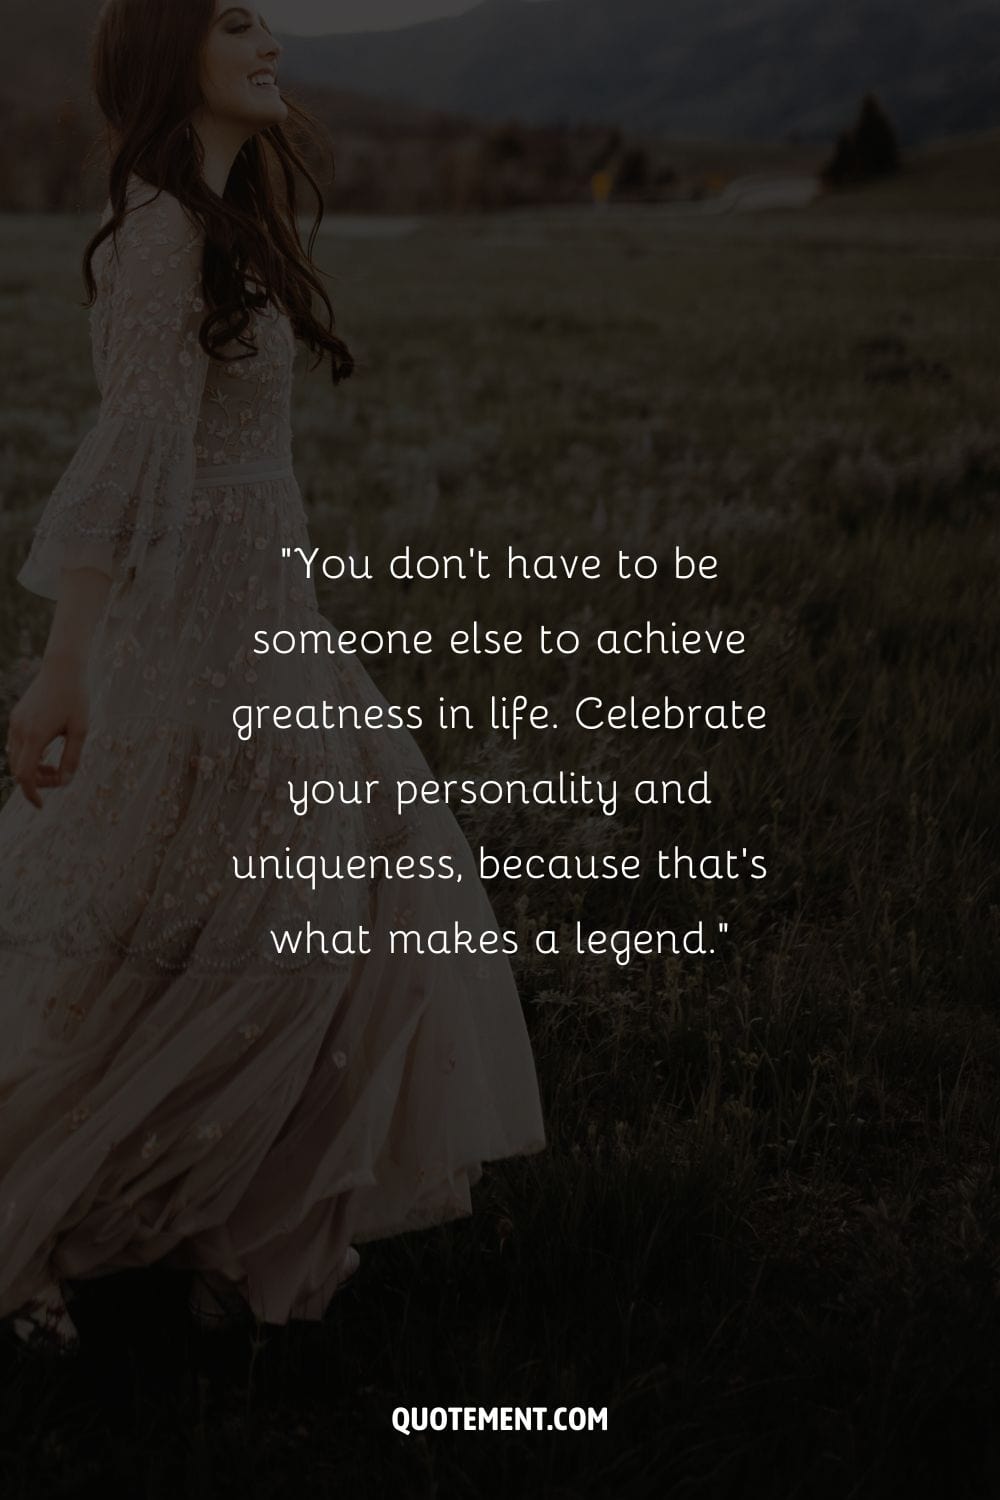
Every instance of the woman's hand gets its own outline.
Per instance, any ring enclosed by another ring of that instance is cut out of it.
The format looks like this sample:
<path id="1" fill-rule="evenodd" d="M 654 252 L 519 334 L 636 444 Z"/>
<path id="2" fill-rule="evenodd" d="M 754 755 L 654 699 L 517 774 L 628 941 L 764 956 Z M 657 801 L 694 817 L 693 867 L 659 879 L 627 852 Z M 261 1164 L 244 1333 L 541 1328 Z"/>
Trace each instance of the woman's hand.
<path id="1" fill-rule="evenodd" d="M 77 768 L 88 726 L 88 663 L 92 638 L 104 614 L 112 578 L 98 569 L 64 566 L 60 571 L 57 605 L 39 674 L 11 713 L 6 749 L 11 772 L 32 806 L 42 809 L 39 789 L 66 785 Z M 60 735 L 67 737 L 59 767 L 42 766 L 41 759 L 51 742 Z"/>
<path id="2" fill-rule="evenodd" d="M 46 656 L 36 678 L 11 712 L 7 743 L 7 754 L 12 775 L 31 804 L 40 810 L 43 805 L 38 789 L 66 785 L 77 768 L 88 727 L 88 696 L 86 661 L 75 656 L 63 658 Z M 44 753 L 53 740 L 60 735 L 66 736 L 59 766 L 41 765 Z"/>

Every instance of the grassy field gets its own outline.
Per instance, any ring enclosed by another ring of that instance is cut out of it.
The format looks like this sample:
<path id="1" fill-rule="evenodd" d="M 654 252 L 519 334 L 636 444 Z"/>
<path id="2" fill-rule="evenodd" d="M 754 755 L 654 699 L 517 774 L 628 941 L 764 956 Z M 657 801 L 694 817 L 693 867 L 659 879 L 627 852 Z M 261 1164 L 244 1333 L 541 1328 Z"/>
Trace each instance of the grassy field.
<path id="1" fill-rule="evenodd" d="M 341 330 L 359 357 L 359 377 L 332 393 L 325 374 L 298 376 L 295 461 L 319 542 L 383 551 L 386 536 L 445 551 L 463 546 L 714 551 L 721 576 L 705 603 L 673 590 L 480 587 L 474 613 L 490 623 L 709 620 L 748 630 L 754 645 L 741 667 L 644 662 L 537 665 L 532 687 L 563 709 L 584 691 L 722 698 L 733 685 L 770 709 L 765 747 L 725 734 L 683 748 L 679 764 L 711 769 L 713 808 L 622 809 L 615 847 L 760 848 L 772 873 L 758 888 L 670 890 L 670 917 L 728 913 L 733 941 L 712 962 L 521 957 L 516 965 L 543 1089 L 550 1149 L 487 1169 L 471 1221 L 364 1247 L 361 1270 L 320 1327 L 265 1328 L 258 1339 L 197 1337 L 177 1314 L 183 1289 L 167 1273 L 95 1283 L 79 1315 L 91 1347 L 73 1369 L 46 1373 L 4 1350 L 0 1450 L 9 1496 L 403 1496 L 699 1496 L 858 1500 L 907 1493 L 992 1497 L 1000 1485 L 1000 960 L 998 682 L 1000 220 L 972 165 L 959 192 L 947 171 L 797 211 L 731 218 L 547 214 L 429 223 L 398 241 L 323 240 Z M 84 315 L 74 308 L 80 224 L 12 218 L 0 223 L 5 591 L 0 636 L 7 667 L 41 649 L 47 611 L 12 586 L 28 523 L 96 412 Z M 608 1433 L 396 1436 L 388 1414 L 395 1405 L 607 1405 Z M 492 887 L 499 925 L 645 925 L 665 907 L 662 886 L 646 879 L 635 888 Z M 480 745 L 490 773 L 573 769 L 630 777 L 669 775 L 661 739 L 640 735 Z M 441 623 L 470 615 L 469 591 L 387 585 L 325 590 L 322 607 L 338 623 Z M 372 664 L 385 696 L 447 691 L 468 701 L 522 687 L 525 666 L 430 661 Z M 535 820 L 502 808 L 460 818 L 470 839 L 494 849 L 595 846 L 594 819 L 563 807 Z M 435 770 L 456 774 L 474 742 L 432 730 L 419 737 Z"/>

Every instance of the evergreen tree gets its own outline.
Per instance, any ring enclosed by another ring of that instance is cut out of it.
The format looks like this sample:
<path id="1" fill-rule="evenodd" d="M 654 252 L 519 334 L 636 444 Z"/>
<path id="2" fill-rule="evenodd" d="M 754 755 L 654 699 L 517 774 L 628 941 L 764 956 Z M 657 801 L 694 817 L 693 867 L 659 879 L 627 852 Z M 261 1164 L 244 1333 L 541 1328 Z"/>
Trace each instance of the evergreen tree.
<path id="1" fill-rule="evenodd" d="M 900 151 L 894 130 L 887 116 L 875 96 L 870 93 L 865 95 L 854 130 L 855 144 L 860 171 L 867 177 L 890 175 L 900 169 Z"/>
<path id="2" fill-rule="evenodd" d="M 820 176 L 829 186 L 838 187 L 864 182 L 900 171 L 901 155 L 895 131 L 885 112 L 874 94 L 869 93 L 864 96 L 853 129 L 839 134 L 832 156 L 821 169 Z"/>

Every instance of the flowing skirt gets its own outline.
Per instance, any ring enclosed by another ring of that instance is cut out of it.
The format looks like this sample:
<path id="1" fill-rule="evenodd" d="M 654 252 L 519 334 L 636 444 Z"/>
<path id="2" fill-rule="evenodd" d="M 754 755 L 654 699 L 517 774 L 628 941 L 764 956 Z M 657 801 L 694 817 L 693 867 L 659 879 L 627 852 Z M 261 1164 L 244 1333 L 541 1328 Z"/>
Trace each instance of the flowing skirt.
<path id="1" fill-rule="evenodd" d="M 347 1246 L 467 1216 L 483 1162 L 543 1150 L 545 1139 L 534 1061 L 509 959 L 496 942 L 496 921 L 469 845 L 448 808 L 422 805 L 400 818 L 384 797 L 365 806 L 334 801 L 301 819 L 291 806 L 290 783 L 337 778 L 392 787 L 398 777 L 429 778 L 428 766 L 408 729 L 262 730 L 243 742 L 232 730 L 233 693 L 271 701 L 280 689 L 291 703 L 316 695 L 386 712 L 388 705 L 356 658 L 303 668 L 303 680 L 261 680 L 246 654 L 247 617 L 226 624 L 224 588 L 214 618 L 202 617 L 197 634 L 218 661 L 184 656 L 185 626 L 173 632 L 131 613 L 113 608 L 95 656 L 92 726 L 72 784 L 44 793 L 40 813 L 15 788 L 0 811 L 0 998 L 4 1029 L 0 1073 L 0 1316 L 7 1316 L 47 1283 L 156 1263 L 218 1272 L 237 1285 L 260 1320 L 321 1319 L 336 1287 Z M 247 861 L 263 855 L 368 856 L 375 873 L 314 879 L 236 878 L 234 855 Z M 427 879 L 414 874 L 429 855 L 453 878 Z M 431 932 L 451 935 L 443 951 L 426 951 Z M 241 500 L 220 488 L 213 508 Z M 280 480 L 262 498 L 281 501 Z M 58 763 L 60 740 L 45 757 Z"/>

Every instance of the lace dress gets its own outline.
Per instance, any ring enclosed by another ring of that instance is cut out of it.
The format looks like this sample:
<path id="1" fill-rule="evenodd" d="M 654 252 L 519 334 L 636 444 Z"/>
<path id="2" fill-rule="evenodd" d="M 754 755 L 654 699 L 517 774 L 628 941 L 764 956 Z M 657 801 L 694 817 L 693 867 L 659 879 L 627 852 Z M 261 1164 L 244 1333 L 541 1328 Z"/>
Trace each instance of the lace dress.
<path id="1" fill-rule="evenodd" d="M 391 727 L 391 709 L 354 656 L 253 654 L 255 630 L 327 628 L 312 585 L 281 559 L 282 547 L 310 547 L 306 516 L 291 464 L 290 400 L 295 343 L 289 319 L 270 304 L 254 316 L 259 357 L 224 365 L 199 347 L 201 233 L 176 200 L 133 178 L 125 227 L 97 251 L 98 297 L 90 323 L 101 410 L 43 511 L 18 580 L 29 590 L 58 599 L 61 565 L 97 567 L 112 577 L 110 600 L 92 650 L 90 728 L 73 782 L 44 793 L 41 813 L 16 790 L 0 810 L 0 989 L 5 1034 L 0 1069 L 0 1316 L 6 1316 L 48 1283 L 158 1262 L 231 1278 L 261 1320 L 320 1319 L 336 1287 L 348 1245 L 465 1216 L 484 1161 L 542 1150 L 545 1140 L 534 1063 L 508 959 L 502 954 L 389 952 L 390 930 L 497 930 L 473 854 L 448 809 L 426 804 L 399 818 L 389 796 L 355 804 L 338 799 L 297 816 L 288 783 L 377 781 L 391 793 L 396 779 L 431 775 L 409 729 Z M 287 854 L 386 856 L 361 878 L 238 878 L 233 861 Z M 233 725 L 240 706 L 322 704 L 359 706 L 362 728 L 263 727 L 242 741 Z M 461 880 L 406 878 L 404 855 L 448 858 Z M 313 941 L 279 952 L 275 934 L 309 931 Z"/>

